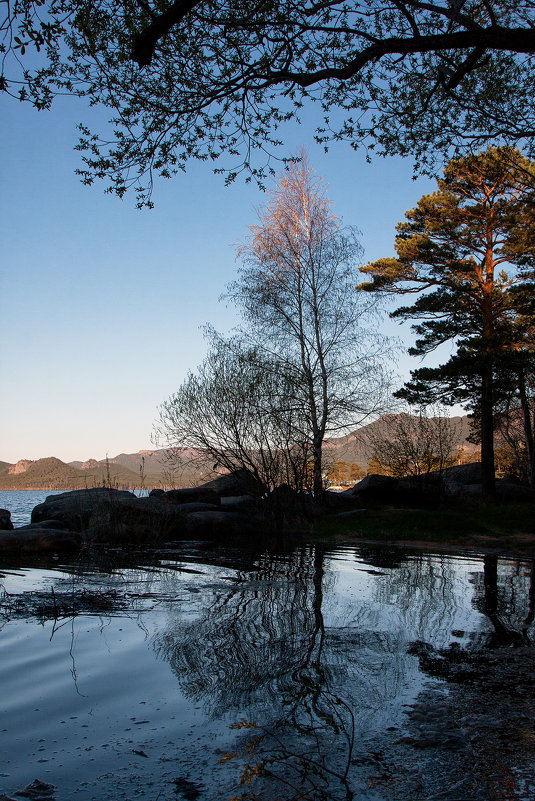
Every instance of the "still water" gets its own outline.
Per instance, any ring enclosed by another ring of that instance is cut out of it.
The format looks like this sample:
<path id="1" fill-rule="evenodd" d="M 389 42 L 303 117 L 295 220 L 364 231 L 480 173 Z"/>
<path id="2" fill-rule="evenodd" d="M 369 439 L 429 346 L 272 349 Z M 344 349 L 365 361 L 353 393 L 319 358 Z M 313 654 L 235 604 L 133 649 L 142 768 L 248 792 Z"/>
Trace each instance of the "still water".
<path id="1" fill-rule="evenodd" d="M 408 709 L 426 691 L 449 692 L 442 682 L 423 673 L 408 646 L 417 639 L 440 649 L 454 642 L 475 651 L 496 636 L 496 620 L 533 642 L 533 565 L 527 561 L 452 555 L 418 554 L 372 547 L 305 547 L 283 554 L 246 552 L 189 542 L 170 552 L 101 554 L 97 563 L 51 560 L 42 564 L 1 563 L 0 596 L 4 595 L 0 625 L 0 793 L 12 795 L 36 779 L 54 785 L 56 801 L 130 799 L 151 801 L 231 799 L 248 790 L 238 782 L 248 764 L 265 758 L 272 777 L 255 781 L 256 798 L 276 801 L 293 798 L 371 801 L 402 798 L 378 781 L 370 782 L 370 754 L 386 753 L 404 738 Z"/>

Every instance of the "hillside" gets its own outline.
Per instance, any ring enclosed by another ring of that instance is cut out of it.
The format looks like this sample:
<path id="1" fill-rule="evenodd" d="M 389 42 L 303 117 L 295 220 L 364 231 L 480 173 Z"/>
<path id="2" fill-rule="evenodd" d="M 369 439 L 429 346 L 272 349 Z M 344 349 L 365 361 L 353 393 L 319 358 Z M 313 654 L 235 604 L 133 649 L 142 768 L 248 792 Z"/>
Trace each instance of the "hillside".
<path id="1" fill-rule="evenodd" d="M 200 454 L 190 450 L 183 449 L 178 456 L 162 449 L 151 451 L 145 450 L 129 454 L 123 453 L 109 459 L 76 461 L 67 464 L 54 457 L 32 461 L 22 459 L 15 465 L 0 461 L 0 490 L 49 489 L 77 489 L 108 485 L 130 489 L 162 487 L 181 487 L 192 486 L 213 478 L 210 460 L 200 460 Z M 396 415 L 384 415 L 377 420 L 345 436 L 326 440 L 324 446 L 324 460 L 326 466 L 338 462 L 356 463 L 366 470 L 373 455 L 373 438 L 384 433 Z M 472 454 L 477 447 L 466 442 L 469 431 L 469 419 L 465 416 L 449 419 L 456 430 L 458 444 Z"/>
<path id="2" fill-rule="evenodd" d="M 206 462 L 192 464 L 186 459 L 180 466 L 172 468 L 168 463 L 157 472 L 150 473 L 143 471 L 130 469 L 119 461 L 123 459 L 129 464 L 135 464 L 139 454 L 123 454 L 114 459 L 97 462 L 93 459 L 86 462 L 76 462 L 67 464 L 54 457 L 50 457 L 34 461 L 21 460 L 15 464 L 0 462 L 0 490 L 68 490 L 107 486 L 123 489 L 142 489 L 182 487 L 191 486 L 213 478 L 213 474 Z"/>
<path id="3" fill-rule="evenodd" d="M 326 462 L 331 463 L 337 461 L 343 461 L 357 464 L 366 469 L 373 456 L 373 442 L 375 438 L 385 435 L 389 427 L 400 415 L 383 415 L 375 421 L 343 437 L 326 439 L 324 445 L 324 454 Z M 467 441 L 470 431 L 468 416 L 448 418 L 456 435 L 456 445 L 463 447 L 471 454 L 478 448 Z"/>
<path id="4" fill-rule="evenodd" d="M 164 449 L 151 451 L 147 450 L 143 450 L 136 453 L 122 453 L 116 456 L 107 458 L 108 463 L 113 464 L 120 465 L 135 473 L 139 476 L 140 472 L 153 475 L 163 475 L 169 468 L 168 452 Z M 95 459 L 91 459 L 85 462 L 78 461 L 68 463 L 75 468 L 85 470 L 90 463 L 95 463 Z M 101 459 L 96 464 L 106 465 L 106 459 Z"/>
<path id="5" fill-rule="evenodd" d="M 95 469 L 85 470 L 79 470 L 54 457 L 48 457 L 32 462 L 22 471 L 14 472 L 17 465 L 7 465 L 13 472 L 0 472 L 0 490 L 25 490 L 32 489 L 41 490 L 80 489 L 106 485 L 122 488 L 134 488 L 139 487 L 139 475 L 119 465 L 110 466 L 109 475 L 105 465 Z"/>

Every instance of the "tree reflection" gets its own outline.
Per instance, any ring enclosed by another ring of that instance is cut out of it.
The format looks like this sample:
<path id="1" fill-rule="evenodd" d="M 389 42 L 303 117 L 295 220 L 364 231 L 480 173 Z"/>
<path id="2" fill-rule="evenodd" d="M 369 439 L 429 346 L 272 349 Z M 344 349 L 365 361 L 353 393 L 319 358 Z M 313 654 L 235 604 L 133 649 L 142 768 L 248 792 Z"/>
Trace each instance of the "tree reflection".
<path id="1" fill-rule="evenodd" d="M 247 719 L 237 724 L 240 734 L 237 753 L 230 755 L 239 762 L 243 782 L 242 797 L 261 798 L 275 783 L 279 799 L 352 799 L 348 776 L 354 739 L 353 709 L 331 688 L 340 684 L 336 679 L 338 661 L 332 648 L 326 656 L 327 637 L 323 610 L 325 589 L 332 581 L 324 567 L 325 555 L 321 546 L 297 550 L 290 556 L 263 555 L 254 573 L 239 572 L 232 587 L 215 589 L 211 601 L 192 622 L 176 620 L 158 639 L 156 645 L 159 654 L 169 661 L 184 694 L 202 703 L 215 715 L 228 715 Z"/>
<path id="2" fill-rule="evenodd" d="M 299 549 L 289 555 L 264 554 L 254 565 L 243 565 L 232 574 L 194 585 L 199 592 L 188 606 L 172 605 L 166 627 L 155 639 L 155 648 L 175 672 L 183 694 L 203 706 L 211 715 L 236 722 L 236 742 L 229 757 L 243 781 L 240 798 L 256 799 L 348 801 L 359 794 L 359 782 L 366 781 L 363 766 L 369 765 L 369 740 L 404 719 L 403 704 L 414 701 L 414 687 L 419 685 L 417 660 L 406 652 L 411 639 L 426 640 L 438 648 L 447 646 L 460 623 L 466 621 L 471 575 L 449 556 L 410 556 L 375 554 L 372 562 L 382 570 L 369 570 L 370 554 L 363 560 L 360 552 L 342 554 L 342 576 L 349 563 L 347 595 L 336 585 L 337 557 L 318 546 Z M 519 577 L 514 578 L 512 568 L 507 603 L 528 633 L 534 621 L 533 571 L 528 589 L 524 564 Z M 485 614 L 492 621 L 503 620 L 504 586 L 499 570 L 489 558 L 479 579 Z M 472 647 L 482 638 L 474 631 L 470 636 Z"/>
<path id="3" fill-rule="evenodd" d="M 494 555 L 485 555 L 483 562 L 483 574 L 474 574 L 473 579 L 475 587 L 474 606 L 487 617 L 492 625 L 493 630 L 488 637 L 486 645 L 491 648 L 528 645 L 533 642 L 533 624 L 535 617 L 535 590 L 534 563 L 513 562 L 506 560 L 500 560 Z"/>

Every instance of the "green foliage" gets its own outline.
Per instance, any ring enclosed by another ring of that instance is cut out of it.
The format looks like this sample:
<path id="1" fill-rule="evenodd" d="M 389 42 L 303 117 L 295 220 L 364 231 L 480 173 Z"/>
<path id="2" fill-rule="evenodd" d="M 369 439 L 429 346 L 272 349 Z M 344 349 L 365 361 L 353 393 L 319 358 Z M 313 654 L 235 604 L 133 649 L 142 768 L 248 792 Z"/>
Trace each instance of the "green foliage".
<path id="1" fill-rule="evenodd" d="M 270 2 L 251 5 L 243 0 L 200 0 L 131 2 L 127 0 L 13 0 L 0 27 L 2 62 L 0 89 L 43 110 L 50 107 L 56 95 L 75 94 L 104 107 L 110 114 L 110 128 L 97 134 L 81 124 L 79 148 L 84 155 L 83 181 L 105 180 L 108 190 L 122 196 L 130 186 L 136 191 L 139 205 L 150 204 L 154 176 L 167 178 L 184 169 L 191 157 L 206 161 L 231 182 L 242 169 L 261 185 L 269 171 L 269 153 L 278 150 L 285 140 L 279 129 L 289 120 L 298 120 L 302 106 L 316 101 L 320 115 L 315 139 L 327 148 L 330 141 L 345 140 L 353 147 L 364 146 L 368 152 L 412 154 L 420 168 L 432 168 L 438 151 L 475 149 L 491 142 L 523 143 L 533 153 L 535 124 L 532 96 L 532 60 L 535 49 L 532 0 L 498 0 L 481 4 L 370 0 L 363 2 L 290 0 L 282 5 Z"/>

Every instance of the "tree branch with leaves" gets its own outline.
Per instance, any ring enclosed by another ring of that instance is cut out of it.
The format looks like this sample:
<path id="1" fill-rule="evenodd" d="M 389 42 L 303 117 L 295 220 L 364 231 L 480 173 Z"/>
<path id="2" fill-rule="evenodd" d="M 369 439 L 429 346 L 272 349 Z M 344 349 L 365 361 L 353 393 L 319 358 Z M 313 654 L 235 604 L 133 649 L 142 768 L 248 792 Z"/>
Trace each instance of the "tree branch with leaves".
<path id="1" fill-rule="evenodd" d="M 48 108 L 56 95 L 73 94 L 106 108 L 110 115 L 110 128 L 96 133 L 82 125 L 79 145 L 86 165 L 79 171 L 86 184 L 102 178 L 110 191 L 122 195 L 130 187 L 136 188 L 139 205 L 150 204 L 154 176 L 168 177 L 185 168 L 191 158 L 209 161 L 231 181 L 242 171 L 263 185 L 274 153 L 286 158 L 280 129 L 290 120 L 298 120 L 304 104 L 317 103 L 319 115 L 315 138 L 327 148 L 332 141 L 345 140 L 354 148 L 363 146 L 370 153 L 412 155 L 417 169 L 432 170 L 443 154 L 462 153 L 491 144 L 512 144 L 525 148 L 528 155 L 535 155 L 535 116 L 531 100 L 535 51 L 534 0 L 492 0 L 476 4 L 412 0 L 289 0 L 285 3 L 209 0 L 16 0 L 6 5 L 6 16 L 0 25 L 1 57 L 0 89 L 39 108 Z"/>

